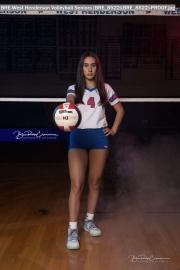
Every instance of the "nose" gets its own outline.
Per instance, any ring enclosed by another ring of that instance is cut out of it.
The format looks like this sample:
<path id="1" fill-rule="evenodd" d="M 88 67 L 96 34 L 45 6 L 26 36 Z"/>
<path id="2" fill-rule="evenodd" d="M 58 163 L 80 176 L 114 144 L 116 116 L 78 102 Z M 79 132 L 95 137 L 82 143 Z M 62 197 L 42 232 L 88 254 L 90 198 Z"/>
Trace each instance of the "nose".
<path id="1" fill-rule="evenodd" d="M 88 71 L 92 71 L 92 68 L 90 64 L 89 67 Z"/>

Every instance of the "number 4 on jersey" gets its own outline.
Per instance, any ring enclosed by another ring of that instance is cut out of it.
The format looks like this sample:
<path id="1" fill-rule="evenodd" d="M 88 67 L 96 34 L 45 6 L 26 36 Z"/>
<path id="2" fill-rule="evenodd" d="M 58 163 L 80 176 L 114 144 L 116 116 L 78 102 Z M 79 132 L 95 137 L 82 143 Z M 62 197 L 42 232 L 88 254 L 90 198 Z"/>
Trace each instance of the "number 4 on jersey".
<path id="1" fill-rule="evenodd" d="M 88 103 L 86 104 L 91 106 L 91 108 L 95 108 L 95 104 L 94 97 L 90 97 L 87 102 Z"/>

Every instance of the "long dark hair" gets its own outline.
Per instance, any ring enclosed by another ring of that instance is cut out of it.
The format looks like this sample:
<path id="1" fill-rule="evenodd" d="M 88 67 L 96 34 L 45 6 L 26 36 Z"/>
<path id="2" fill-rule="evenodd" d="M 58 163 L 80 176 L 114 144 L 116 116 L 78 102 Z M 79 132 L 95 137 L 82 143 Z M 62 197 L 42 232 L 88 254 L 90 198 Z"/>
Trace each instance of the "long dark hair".
<path id="1" fill-rule="evenodd" d="M 85 52 L 81 57 L 79 61 L 77 72 L 77 77 L 75 87 L 76 98 L 75 99 L 75 104 L 82 103 L 83 105 L 83 101 L 82 101 L 86 85 L 85 82 L 84 74 L 83 73 L 83 69 L 84 61 L 86 57 L 93 57 L 95 60 L 97 68 L 96 71 L 95 78 L 95 82 L 97 90 L 100 96 L 100 100 L 99 105 L 105 106 L 107 102 L 107 95 L 104 83 L 104 81 L 102 73 L 101 65 L 98 57 L 95 53 L 88 51 L 89 52 Z"/>

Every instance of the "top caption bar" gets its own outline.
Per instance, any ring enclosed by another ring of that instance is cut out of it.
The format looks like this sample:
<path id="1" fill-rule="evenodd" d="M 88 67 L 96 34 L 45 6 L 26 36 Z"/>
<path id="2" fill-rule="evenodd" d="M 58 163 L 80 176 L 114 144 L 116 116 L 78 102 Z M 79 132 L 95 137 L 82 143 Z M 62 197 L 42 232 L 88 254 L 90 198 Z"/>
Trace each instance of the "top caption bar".
<path id="1" fill-rule="evenodd" d="M 166 4 L 162 5 L 155 5 L 151 4 L 145 5 L 116 5 L 9 5 L 5 4 L 7 5 L 0 5 L 0 11 L 10 12 L 21 11 L 174 11 L 176 10 L 176 6 L 171 4 L 171 5 Z"/>

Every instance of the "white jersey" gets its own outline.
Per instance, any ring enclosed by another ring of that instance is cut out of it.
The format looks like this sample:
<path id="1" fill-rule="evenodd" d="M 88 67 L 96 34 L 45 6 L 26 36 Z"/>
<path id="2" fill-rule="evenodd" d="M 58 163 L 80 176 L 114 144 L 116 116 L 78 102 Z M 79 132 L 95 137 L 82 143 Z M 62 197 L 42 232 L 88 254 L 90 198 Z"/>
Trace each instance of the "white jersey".
<path id="1" fill-rule="evenodd" d="M 97 128 L 101 128 L 107 126 L 107 122 L 105 114 L 105 108 L 98 104 L 100 100 L 100 97 L 96 87 L 91 89 L 86 87 L 85 90 L 84 94 L 83 99 L 84 104 L 76 104 L 76 105 L 80 111 L 82 116 L 81 124 L 77 127 L 81 129 Z M 107 84 L 105 84 L 105 88 L 107 93 L 107 97 L 108 101 L 110 104 L 112 106 L 119 102 L 119 100 L 113 89 Z M 74 95 L 75 97 L 75 85 L 71 85 L 70 87 L 69 85 L 67 92 L 67 96 L 70 95 Z"/>

